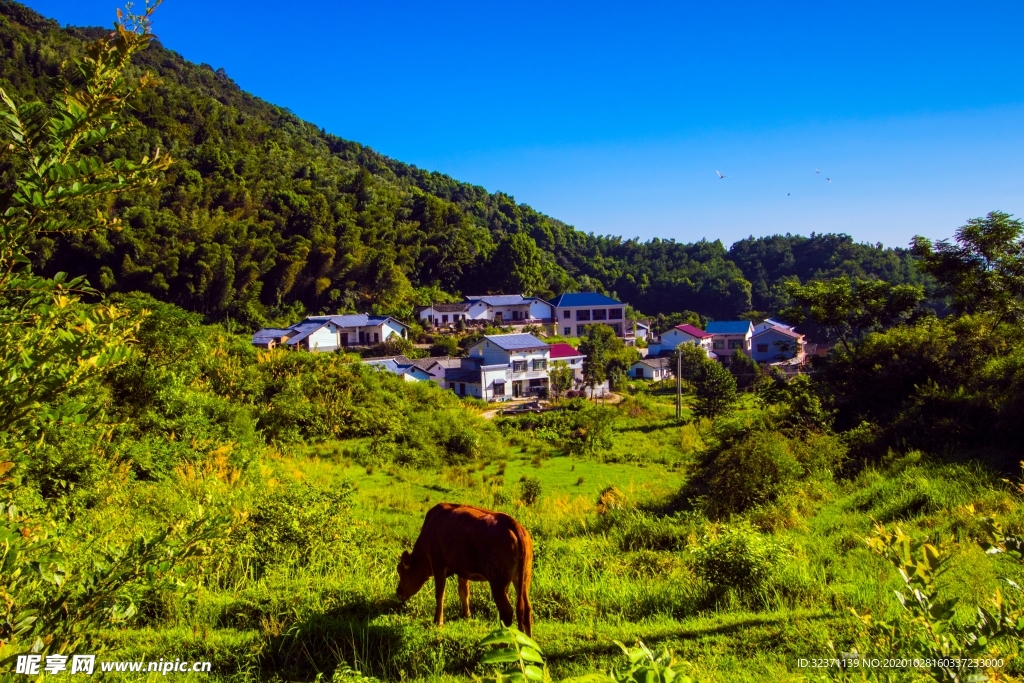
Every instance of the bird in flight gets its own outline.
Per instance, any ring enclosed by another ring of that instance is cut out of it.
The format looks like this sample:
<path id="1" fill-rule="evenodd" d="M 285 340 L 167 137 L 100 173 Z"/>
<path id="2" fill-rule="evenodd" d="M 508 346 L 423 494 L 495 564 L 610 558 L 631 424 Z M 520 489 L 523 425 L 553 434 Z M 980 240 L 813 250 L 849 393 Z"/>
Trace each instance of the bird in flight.
<path id="1" fill-rule="evenodd" d="M 731 176 L 724 175 L 719 172 L 721 171 L 716 170 L 716 174 L 717 174 L 719 179 L 724 179 Z"/>
<path id="2" fill-rule="evenodd" d="M 792 193 L 787 193 L 787 196 L 790 196 L 791 194 Z"/>
<path id="3" fill-rule="evenodd" d="M 820 173 L 820 170 L 816 168 L 815 171 L 815 173 Z"/>
<path id="4" fill-rule="evenodd" d="M 827 178 L 827 180 L 830 184 L 831 182 L 831 178 Z"/>

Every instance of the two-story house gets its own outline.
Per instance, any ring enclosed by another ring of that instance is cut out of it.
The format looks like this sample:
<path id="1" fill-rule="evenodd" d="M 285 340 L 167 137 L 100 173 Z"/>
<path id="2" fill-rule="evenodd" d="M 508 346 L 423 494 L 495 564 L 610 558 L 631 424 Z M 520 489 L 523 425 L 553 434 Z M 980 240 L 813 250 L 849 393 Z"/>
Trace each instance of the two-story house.
<path id="1" fill-rule="evenodd" d="M 555 334 L 567 337 L 579 337 L 584 335 L 586 326 L 597 323 L 609 325 L 618 337 L 624 338 L 627 331 L 625 327 L 625 305 L 620 301 L 596 292 L 583 292 L 579 293 L 565 293 L 560 295 L 550 303 L 555 308 Z"/>
<path id="2" fill-rule="evenodd" d="M 574 386 L 582 383 L 583 379 L 583 361 L 586 356 L 581 353 L 571 345 L 563 343 L 550 344 L 550 360 L 553 365 L 556 362 L 564 362 L 574 371 Z"/>
<path id="3" fill-rule="evenodd" d="M 548 389 L 548 364 L 550 360 L 550 346 L 531 334 L 506 334 L 502 335 L 487 335 L 467 349 L 468 358 L 480 362 L 481 397 L 485 400 L 502 400 L 546 393 Z"/>
<path id="4" fill-rule="evenodd" d="M 706 332 L 712 335 L 712 348 L 722 365 L 729 365 L 734 354 L 739 353 L 750 355 L 753 326 L 750 321 L 714 321 L 707 323 Z"/>
<path id="5" fill-rule="evenodd" d="M 769 319 L 755 327 L 751 340 L 751 355 L 757 362 L 772 363 L 793 359 L 803 360 L 805 353 L 805 344 L 804 335 L 797 332 L 791 326 Z"/>
<path id="6" fill-rule="evenodd" d="M 551 324 L 554 314 L 552 305 L 542 299 L 516 295 L 485 295 L 467 296 L 463 302 L 447 304 L 433 304 L 418 311 L 418 317 L 427 327 L 446 327 L 459 322 L 502 325 Z"/>

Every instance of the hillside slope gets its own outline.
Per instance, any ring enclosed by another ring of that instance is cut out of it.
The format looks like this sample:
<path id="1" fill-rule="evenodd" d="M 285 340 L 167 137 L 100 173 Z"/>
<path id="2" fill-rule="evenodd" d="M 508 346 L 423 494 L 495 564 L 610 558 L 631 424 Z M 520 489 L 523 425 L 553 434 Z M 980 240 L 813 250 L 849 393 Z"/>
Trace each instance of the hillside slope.
<path id="1" fill-rule="evenodd" d="M 253 324 L 298 304 L 307 311 L 368 310 L 408 315 L 414 305 L 448 293 L 517 291 L 549 296 L 574 288 L 612 291 L 647 314 L 692 310 L 714 318 L 732 317 L 752 308 L 768 312 L 780 306 L 779 282 L 785 278 L 847 273 L 872 275 L 902 282 L 919 280 L 906 252 L 858 244 L 846 235 L 750 238 L 728 249 L 717 240 L 685 244 L 659 238 L 646 242 L 583 233 L 508 196 L 390 159 L 364 146 L 337 137 L 241 90 L 223 71 L 193 64 L 155 42 L 136 64 L 160 77 L 161 85 L 138 102 L 134 115 L 139 125 L 101 154 L 140 156 L 161 148 L 177 159 L 167 185 L 103 208 L 123 216 L 123 229 L 86 240 L 66 235 L 37 245 L 36 258 L 42 270 L 83 274 L 104 291 L 140 290 L 216 319 L 227 315 Z M 66 65 L 100 29 L 65 29 L 11 0 L 0 0 L 0 84 L 18 99 L 46 98 L 69 70 Z"/>

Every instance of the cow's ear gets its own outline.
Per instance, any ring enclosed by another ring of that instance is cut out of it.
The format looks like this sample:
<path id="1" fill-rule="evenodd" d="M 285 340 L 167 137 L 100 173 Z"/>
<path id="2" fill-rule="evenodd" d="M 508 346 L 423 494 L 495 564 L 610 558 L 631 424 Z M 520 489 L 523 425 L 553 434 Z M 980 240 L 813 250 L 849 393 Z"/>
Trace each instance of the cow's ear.
<path id="1" fill-rule="evenodd" d="M 408 567 L 410 564 L 411 556 L 408 551 L 403 551 L 403 552 L 400 558 L 400 564 L 404 567 Z"/>

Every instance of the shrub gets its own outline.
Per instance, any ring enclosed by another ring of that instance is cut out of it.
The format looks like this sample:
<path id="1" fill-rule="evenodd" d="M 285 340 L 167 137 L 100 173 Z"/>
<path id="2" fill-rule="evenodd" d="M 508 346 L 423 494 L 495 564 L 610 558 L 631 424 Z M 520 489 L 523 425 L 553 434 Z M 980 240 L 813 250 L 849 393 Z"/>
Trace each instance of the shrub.
<path id="1" fill-rule="evenodd" d="M 539 479 L 530 477 L 524 477 L 519 483 L 519 498 L 523 504 L 530 506 L 534 505 L 541 497 L 542 489 L 541 483 Z"/>
<path id="2" fill-rule="evenodd" d="M 352 495 L 352 487 L 347 482 L 337 490 L 325 491 L 306 484 L 288 483 L 276 488 L 259 502 L 249 516 L 249 523 L 235 532 L 235 541 L 241 544 L 243 558 L 260 574 L 270 565 L 284 560 L 299 564 L 308 560 L 312 548 L 326 539 L 335 538 L 338 531 L 346 527 L 343 515 Z"/>
<path id="3" fill-rule="evenodd" d="M 459 348 L 457 338 L 450 336 L 437 336 L 434 340 L 429 350 L 430 356 L 455 356 L 459 355 Z"/>
<path id="4" fill-rule="evenodd" d="M 763 590 L 776 575 L 783 559 L 789 554 L 784 544 L 770 536 L 759 534 L 747 521 L 736 525 L 726 526 L 707 536 L 691 551 L 695 572 L 716 590 L 723 591 L 731 589 L 749 593 Z"/>

